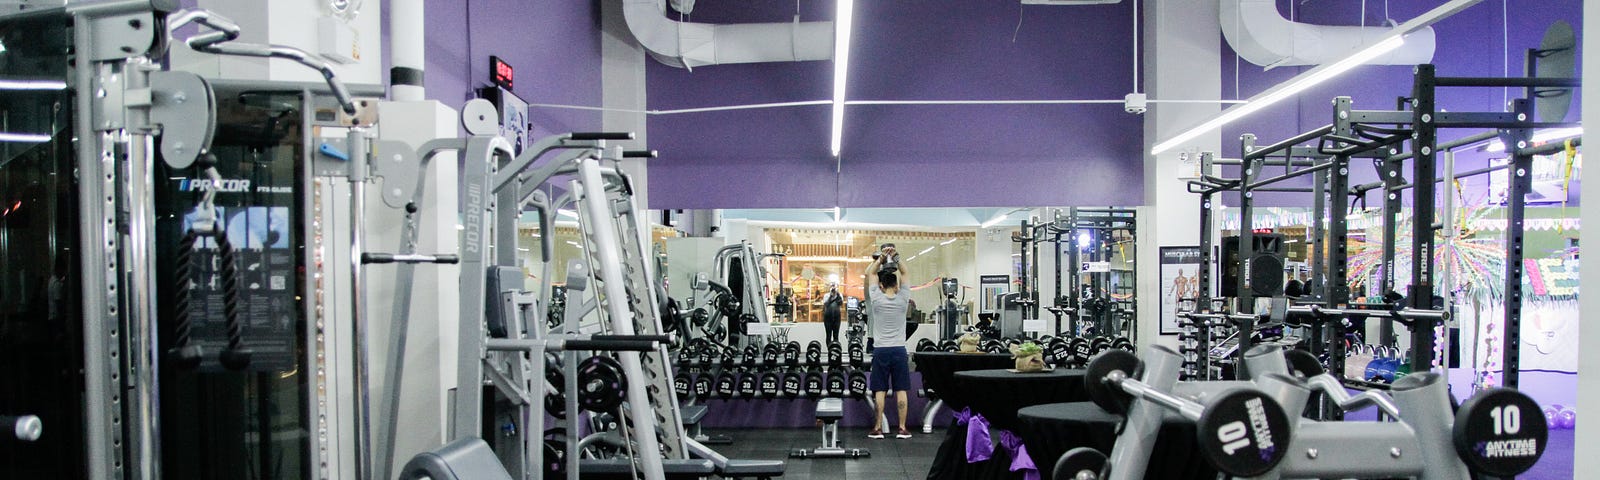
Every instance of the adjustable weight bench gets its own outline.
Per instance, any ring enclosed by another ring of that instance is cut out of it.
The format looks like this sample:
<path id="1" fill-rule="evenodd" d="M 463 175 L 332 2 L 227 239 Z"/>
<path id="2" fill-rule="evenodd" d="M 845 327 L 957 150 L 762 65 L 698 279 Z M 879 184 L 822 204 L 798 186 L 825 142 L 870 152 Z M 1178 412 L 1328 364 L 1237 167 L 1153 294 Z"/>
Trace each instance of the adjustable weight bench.
<path id="1" fill-rule="evenodd" d="M 870 452 L 865 449 L 847 449 L 839 447 L 838 423 L 843 419 L 843 400 L 839 398 L 824 398 L 817 401 L 816 418 L 821 422 L 822 444 L 818 447 L 810 450 L 798 449 L 791 451 L 790 456 L 797 458 L 857 458 L 870 456 Z"/>

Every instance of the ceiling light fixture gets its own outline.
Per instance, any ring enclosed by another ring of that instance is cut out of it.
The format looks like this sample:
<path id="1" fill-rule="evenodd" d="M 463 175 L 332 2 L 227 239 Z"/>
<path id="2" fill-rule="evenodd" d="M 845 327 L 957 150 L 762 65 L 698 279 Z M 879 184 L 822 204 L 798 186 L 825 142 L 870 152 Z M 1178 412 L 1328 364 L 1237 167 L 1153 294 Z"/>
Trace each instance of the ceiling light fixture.
<path id="1" fill-rule="evenodd" d="M 1453 0 L 1401 24 L 1392 30 L 1392 35 L 1385 39 L 1367 46 L 1338 61 L 1318 66 L 1248 99 L 1246 103 L 1229 108 L 1214 118 L 1155 145 L 1150 154 L 1156 155 L 1173 149 L 1202 135 L 1273 104 L 1284 100 L 1398 48 L 1404 44 L 1404 36 L 1423 28 L 1478 3 L 1483 0 Z"/>
<path id="2" fill-rule="evenodd" d="M 831 151 L 833 156 L 838 157 L 841 151 L 847 75 L 848 71 L 849 48 L 853 21 L 853 0 L 838 0 L 836 5 L 834 64 L 832 110 L 831 123 Z"/>

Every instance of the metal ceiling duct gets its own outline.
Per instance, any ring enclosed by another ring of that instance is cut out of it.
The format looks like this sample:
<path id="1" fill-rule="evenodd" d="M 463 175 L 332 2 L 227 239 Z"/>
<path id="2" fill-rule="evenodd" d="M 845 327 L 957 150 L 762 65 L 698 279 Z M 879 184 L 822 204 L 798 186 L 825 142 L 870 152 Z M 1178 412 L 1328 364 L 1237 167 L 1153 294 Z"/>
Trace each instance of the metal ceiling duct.
<path id="1" fill-rule="evenodd" d="M 1392 35 L 1391 27 L 1377 26 L 1369 27 L 1316 25 L 1291 21 L 1280 14 L 1275 0 L 1220 0 L 1220 20 L 1223 33 L 1230 46 L 1247 62 L 1265 67 L 1318 65 L 1338 60 L 1359 49 L 1378 42 Z M 1425 27 L 1408 35 L 1403 46 L 1367 63 L 1382 65 L 1413 65 L 1431 62 L 1435 48 L 1435 34 L 1431 27 Z"/>
<path id="2" fill-rule="evenodd" d="M 691 69 L 697 66 L 723 64 L 828 60 L 832 58 L 834 42 L 834 25 L 833 21 L 805 22 L 796 21 L 785 23 L 712 24 L 670 20 L 666 15 L 667 0 L 623 0 L 625 18 L 630 30 L 639 42 L 654 58 L 667 65 Z"/>

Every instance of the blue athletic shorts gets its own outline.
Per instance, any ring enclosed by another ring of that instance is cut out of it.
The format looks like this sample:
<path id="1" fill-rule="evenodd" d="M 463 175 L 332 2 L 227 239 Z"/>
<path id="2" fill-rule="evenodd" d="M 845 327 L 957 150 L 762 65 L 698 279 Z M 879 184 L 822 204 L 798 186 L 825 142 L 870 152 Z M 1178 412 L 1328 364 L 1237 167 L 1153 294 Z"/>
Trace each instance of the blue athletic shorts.
<path id="1" fill-rule="evenodd" d="M 870 390 L 875 392 L 884 391 L 906 391 L 910 389 L 910 373 L 907 349 L 903 347 L 880 347 L 872 349 L 870 384 Z"/>

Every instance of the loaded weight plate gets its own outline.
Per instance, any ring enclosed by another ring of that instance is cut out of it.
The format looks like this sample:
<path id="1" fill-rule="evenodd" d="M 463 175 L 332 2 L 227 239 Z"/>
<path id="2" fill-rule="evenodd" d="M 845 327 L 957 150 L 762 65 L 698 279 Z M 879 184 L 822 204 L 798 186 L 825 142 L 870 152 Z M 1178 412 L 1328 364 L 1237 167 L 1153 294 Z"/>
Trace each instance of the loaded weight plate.
<path id="1" fill-rule="evenodd" d="M 1093 352 L 1091 343 L 1088 338 L 1080 337 L 1076 337 L 1070 341 L 1071 352 L 1075 364 L 1084 365 L 1088 363 Z"/>
<path id="2" fill-rule="evenodd" d="M 836 370 L 828 375 L 826 381 L 827 396 L 834 397 L 842 397 L 848 395 L 849 381 L 847 375 L 842 371 Z"/>
<path id="3" fill-rule="evenodd" d="M 621 364 L 614 358 L 602 355 L 596 355 L 585 359 L 577 367 L 580 408 L 592 412 L 607 412 L 615 410 L 626 398 L 627 381 Z"/>
<path id="4" fill-rule="evenodd" d="M 1291 438 L 1290 419 L 1279 404 L 1263 392 L 1241 387 L 1224 393 L 1207 404 L 1196 425 L 1196 434 L 1201 453 L 1218 470 L 1234 477 L 1254 477 L 1270 471 L 1280 463 L 1288 452 L 1288 445 Z"/>
<path id="5" fill-rule="evenodd" d="M 674 390 L 680 403 L 686 403 L 693 399 L 693 383 L 694 379 L 687 373 L 678 373 L 674 378 Z"/>
<path id="6" fill-rule="evenodd" d="M 739 376 L 737 387 L 737 396 L 744 398 L 752 398 L 756 395 L 758 379 L 756 373 L 746 373 Z"/>
<path id="7" fill-rule="evenodd" d="M 761 358 L 765 365 L 777 365 L 782 355 L 782 348 L 776 344 L 768 343 L 762 350 Z"/>
<path id="8" fill-rule="evenodd" d="M 733 398 L 737 392 L 737 378 L 732 372 L 723 372 L 717 377 L 715 386 L 717 394 L 720 398 L 727 399 Z"/>
<path id="9" fill-rule="evenodd" d="M 710 374 L 701 374 L 696 377 L 693 384 L 693 392 L 696 399 L 708 399 L 713 391 L 713 380 Z"/>
<path id="10" fill-rule="evenodd" d="M 1054 466 L 1052 478 L 1058 480 L 1066 480 L 1091 479 L 1101 478 L 1107 459 L 1105 455 L 1097 450 L 1089 447 L 1077 447 L 1068 451 L 1059 458 Z"/>
<path id="11" fill-rule="evenodd" d="M 813 371 L 805 374 L 804 383 L 805 394 L 809 397 L 814 398 L 819 398 L 825 395 L 826 383 L 822 373 L 818 371 Z"/>
<path id="12" fill-rule="evenodd" d="M 1091 341 L 1091 356 L 1099 354 L 1111 349 L 1111 341 L 1105 337 L 1097 337 Z"/>
<path id="13" fill-rule="evenodd" d="M 554 389 L 546 392 L 544 400 L 546 411 L 552 416 L 559 419 L 566 419 L 566 400 L 560 389 L 566 388 L 564 375 L 561 371 L 559 365 L 547 364 L 546 375 L 546 379 Z"/>
<path id="14" fill-rule="evenodd" d="M 798 365 L 802 354 L 802 350 L 798 342 L 790 342 L 785 348 L 783 352 L 783 360 L 785 364 L 792 366 Z"/>
<path id="15" fill-rule="evenodd" d="M 1458 454 L 1472 471 L 1497 477 L 1511 477 L 1525 472 L 1539 460 L 1547 444 L 1548 426 L 1541 414 L 1540 406 L 1524 394 L 1512 389 L 1496 388 L 1481 393 L 1465 402 L 1456 413 L 1452 434 L 1452 440 Z M 1409 380 L 1424 375 L 1437 376 L 1433 374 L 1410 375 L 1400 381 L 1409 386 Z M 1402 388 L 1397 381 L 1396 389 Z"/>
<path id="16" fill-rule="evenodd" d="M 1105 411 L 1116 414 L 1125 414 L 1132 400 L 1132 396 L 1118 386 L 1106 382 L 1105 378 L 1114 371 L 1120 371 L 1128 378 L 1137 378 L 1140 361 L 1133 354 L 1115 349 L 1098 356 L 1088 363 L 1084 376 L 1086 391 L 1091 400 Z"/>
<path id="17" fill-rule="evenodd" d="M 782 379 L 781 390 L 785 397 L 794 398 L 800 397 L 805 393 L 804 388 L 804 379 L 803 374 L 797 371 L 792 371 L 785 374 Z"/>
<path id="18" fill-rule="evenodd" d="M 849 387 L 851 395 L 862 398 L 865 398 L 868 392 L 868 379 L 866 373 L 859 371 L 854 371 L 849 376 Z"/>
<path id="19" fill-rule="evenodd" d="M 762 398 L 773 398 L 778 396 L 781 392 L 780 388 L 781 384 L 781 379 L 779 373 L 770 371 L 763 374 L 759 377 L 759 393 Z"/>

